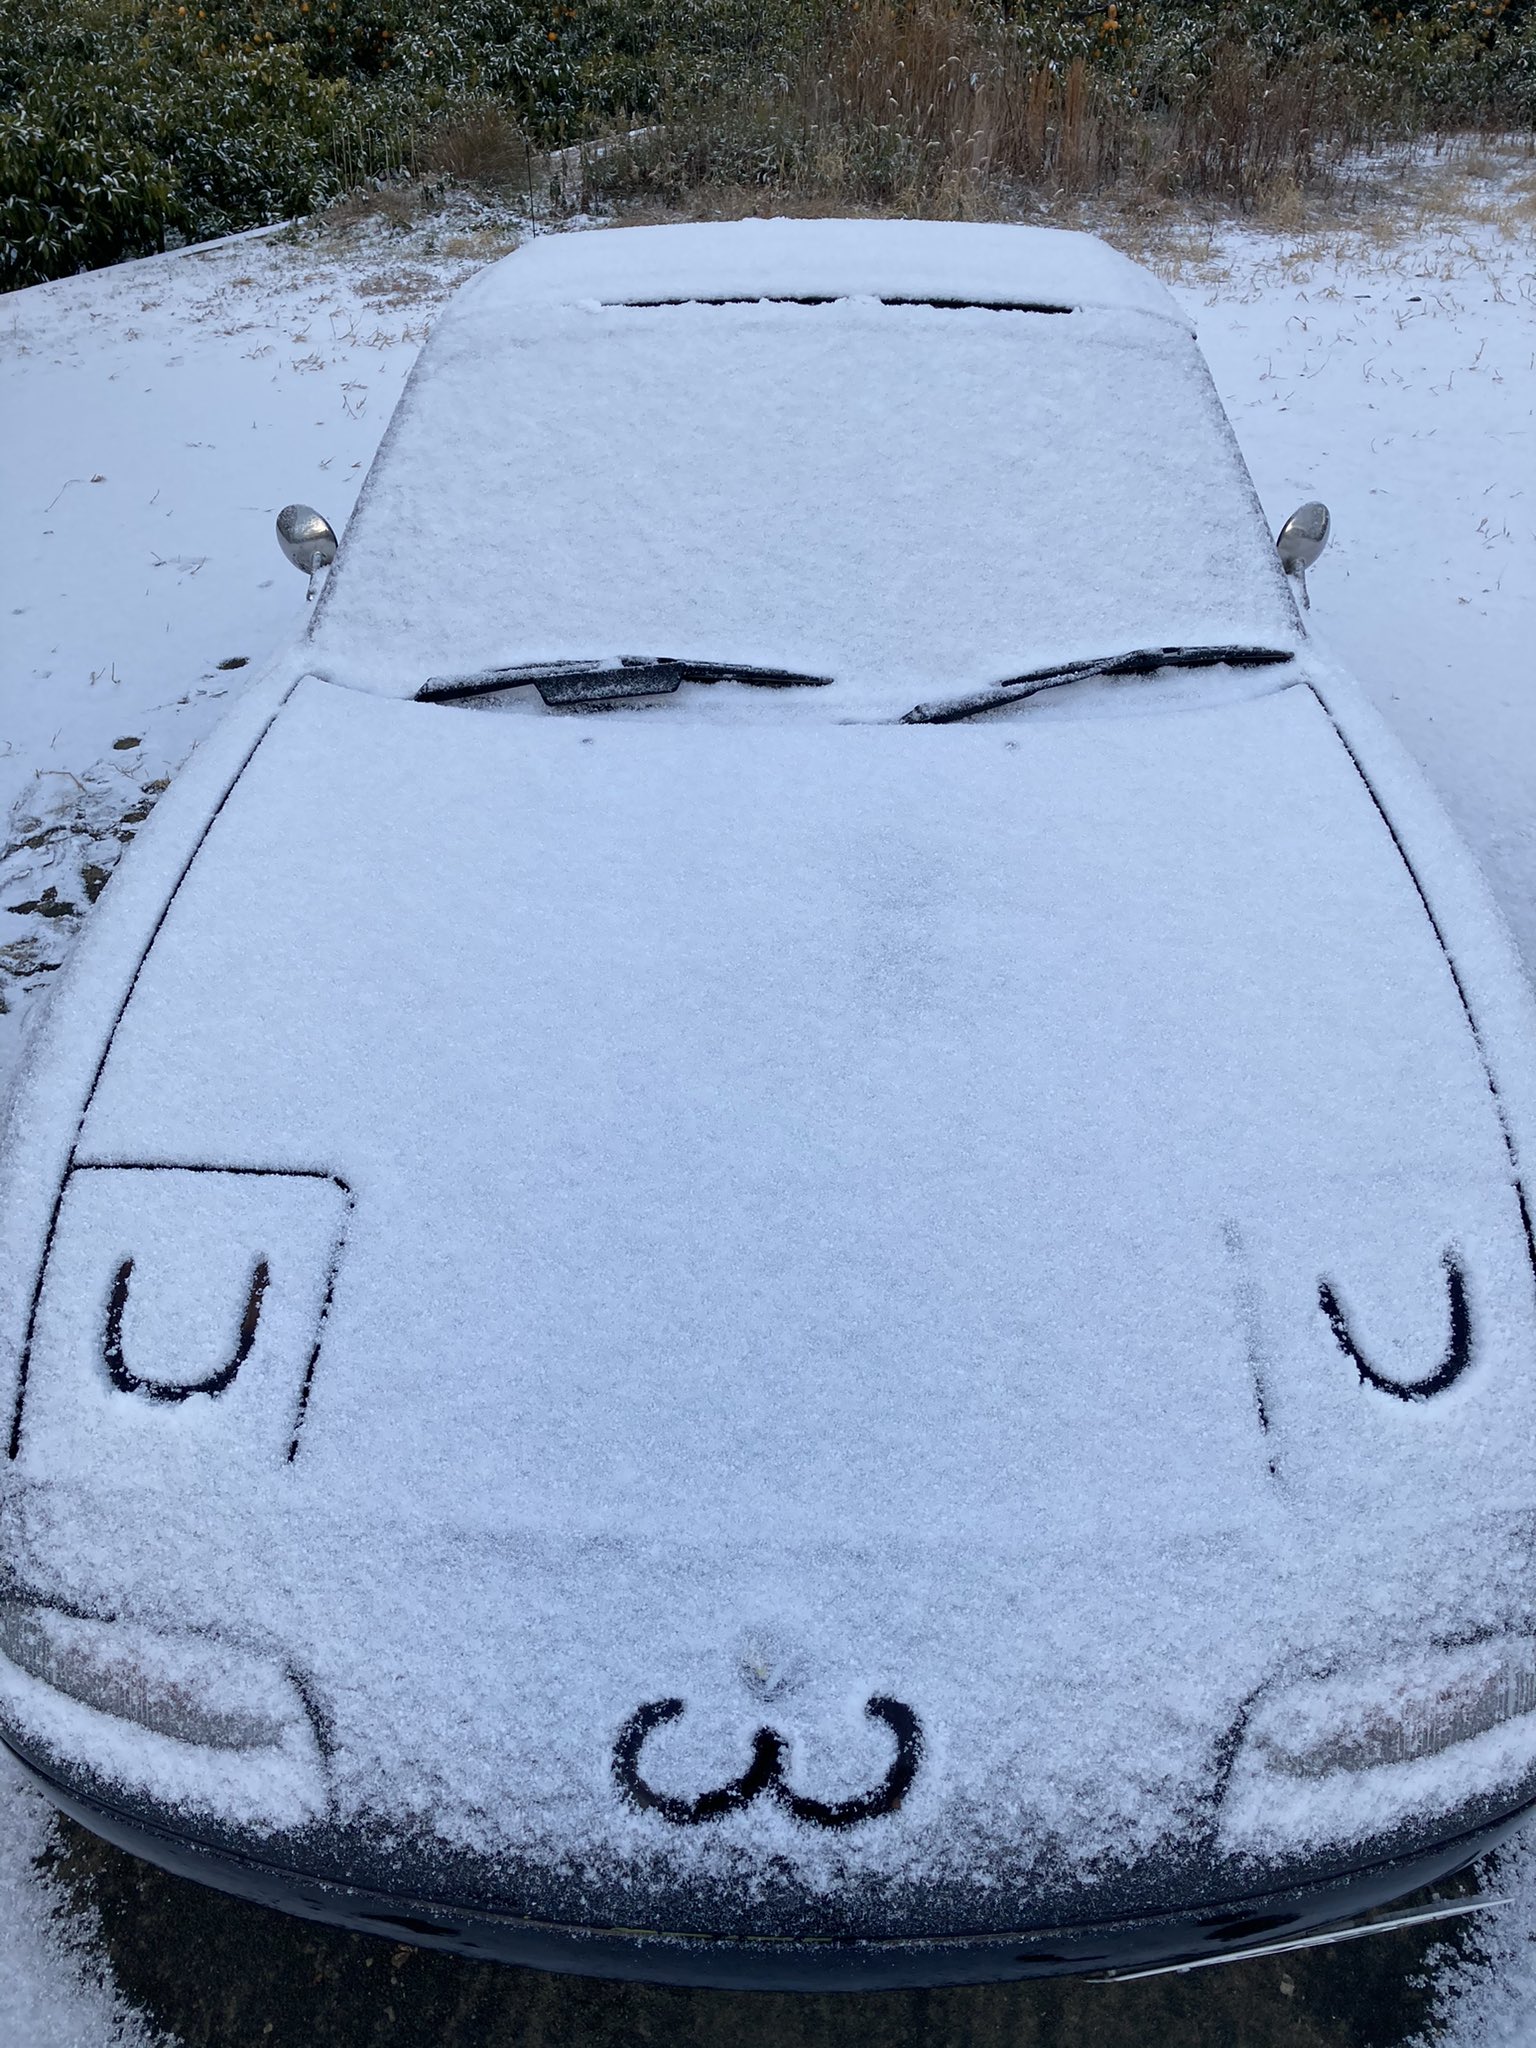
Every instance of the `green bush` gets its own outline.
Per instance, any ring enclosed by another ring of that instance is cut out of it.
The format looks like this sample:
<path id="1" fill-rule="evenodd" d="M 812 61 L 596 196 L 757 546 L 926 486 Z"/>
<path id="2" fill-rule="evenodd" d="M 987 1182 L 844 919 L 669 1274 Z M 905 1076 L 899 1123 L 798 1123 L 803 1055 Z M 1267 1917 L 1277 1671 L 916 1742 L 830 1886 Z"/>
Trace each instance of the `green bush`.
<path id="1" fill-rule="evenodd" d="M 538 148 L 665 118 L 692 165 L 666 172 L 693 183 L 732 176 L 766 184 L 830 161 L 826 144 L 875 165 L 869 189 L 908 189 L 945 159 L 930 107 L 910 103 L 891 117 L 870 101 L 901 81 L 900 52 L 910 40 L 933 56 L 937 91 L 957 104 L 957 69 L 969 61 L 1040 100 L 1043 140 L 1026 148 L 1018 120 L 1012 159 L 1032 175 L 1112 176 L 1158 126 L 1165 158 L 1211 188 L 1240 190 L 1249 171 L 1232 164 L 1234 123 L 1269 98 L 1271 156 L 1426 126 L 1536 125 L 1536 4 L 1531 0 L 1408 0 L 1390 9 L 1356 0 L 1142 0 L 1067 7 L 1036 0 L 786 0 L 209 0 L 197 7 L 152 0 L 0 0 L 0 289 L 311 210 L 361 181 L 430 159 L 432 135 L 467 110 L 499 109 Z M 1076 119 L 1093 149 L 1067 165 L 1059 139 Z M 875 50 L 870 17 L 879 14 L 885 50 Z"/>
<path id="2" fill-rule="evenodd" d="M 0 0 L 0 286 L 12 286 L 165 247 L 168 236 L 194 240 L 309 207 L 333 185 L 334 141 L 348 91 L 346 82 L 315 76 L 298 43 L 226 34 L 226 24 L 178 6 L 137 7 L 124 0 L 73 0 L 60 15 L 31 0 Z"/>

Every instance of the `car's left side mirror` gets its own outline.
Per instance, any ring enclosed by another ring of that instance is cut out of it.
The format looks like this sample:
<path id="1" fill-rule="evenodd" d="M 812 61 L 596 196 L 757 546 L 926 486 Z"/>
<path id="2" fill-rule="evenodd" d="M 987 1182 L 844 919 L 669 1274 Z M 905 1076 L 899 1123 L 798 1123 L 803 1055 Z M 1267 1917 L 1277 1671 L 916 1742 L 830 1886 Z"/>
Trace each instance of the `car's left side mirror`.
<path id="1" fill-rule="evenodd" d="M 276 527 L 278 541 L 284 555 L 291 563 L 309 576 L 308 600 L 314 598 L 321 573 L 334 561 L 338 546 L 337 537 L 329 522 L 313 508 L 295 502 L 284 507 L 277 516 Z"/>
<path id="2" fill-rule="evenodd" d="M 1303 607 L 1310 607 L 1306 584 L 1306 572 L 1319 558 L 1329 539 L 1331 521 L 1328 507 L 1317 500 L 1303 505 L 1284 522 L 1275 541 L 1284 572 L 1298 584 Z"/>

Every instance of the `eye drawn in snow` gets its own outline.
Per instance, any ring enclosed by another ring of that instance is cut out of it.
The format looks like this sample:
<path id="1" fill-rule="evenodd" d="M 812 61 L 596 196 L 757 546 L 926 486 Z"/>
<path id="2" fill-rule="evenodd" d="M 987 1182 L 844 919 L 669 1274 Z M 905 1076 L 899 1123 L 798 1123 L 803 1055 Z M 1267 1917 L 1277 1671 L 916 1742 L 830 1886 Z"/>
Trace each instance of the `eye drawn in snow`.
<path id="1" fill-rule="evenodd" d="M 107 1309 L 103 1338 L 103 1360 L 113 1387 L 124 1393 L 141 1393 L 158 1402 L 179 1402 L 199 1393 L 215 1398 L 230 1386 L 249 1356 L 257 1334 L 263 1301 L 271 1278 L 267 1259 L 259 1258 L 254 1267 L 236 1346 L 229 1360 L 203 1379 L 182 1382 L 158 1380 L 131 1372 L 124 1360 L 122 1325 L 135 1263 L 130 1257 L 121 1264 L 115 1276 Z"/>
<path id="2" fill-rule="evenodd" d="M 1449 1340 L 1443 1360 L 1434 1372 L 1422 1380 L 1403 1381 L 1378 1371 L 1363 1354 L 1355 1340 L 1333 1286 L 1325 1279 L 1319 1283 L 1318 1302 L 1342 1351 L 1355 1364 L 1362 1381 L 1403 1401 L 1424 1401 L 1449 1389 L 1461 1376 L 1472 1361 L 1471 1321 L 1464 1273 L 1454 1253 L 1447 1250 L 1442 1259 L 1447 1281 L 1449 1312 Z"/>
<path id="3" fill-rule="evenodd" d="M 676 1825 L 698 1825 L 743 1810 L 765 1793 L 800 1822 L 837 1831 L 898 1811 L 910 1790 L 924 1756 L 922 1729 L 911 1707 L 884 1695 L 872 1697 L 864 1707 L 867 1717 L 884 1722 L 896 1738 L 896 1755 L 884 1779 L 870 1791 L 840 1802 L 822 1802 L 794 1792 L 783 1776 L 786 1741 L 774 1728 L 760 1728 L 753 1738 L 751 1762 L 740 1777 L 691 1799 L 657 1792 L 639 1773 L 639 1760 L 645 1741 L 654 1728 L 682 1716 L 686 1702 L 673 1698 L 643 1704 L 623 1725 L 613 1751 L 613 1773 L 620 1790 L 630 1803 Z"/>
<path id="4" fill-rule="evenodd" d="M 352 1208 L 351 1186 L 323 1170 L 235 1165 L 76 1161 L 65 1179 L 44 1258 L 12 1421 L 11 1454 L 51 1473 L 65 1455 L 71 1469 L 150 1470 L 183 1456 L 201 1464 L 216 1450 L 239 1462 L 291 1462 L 297 1457 L 332 1311 Z"/>

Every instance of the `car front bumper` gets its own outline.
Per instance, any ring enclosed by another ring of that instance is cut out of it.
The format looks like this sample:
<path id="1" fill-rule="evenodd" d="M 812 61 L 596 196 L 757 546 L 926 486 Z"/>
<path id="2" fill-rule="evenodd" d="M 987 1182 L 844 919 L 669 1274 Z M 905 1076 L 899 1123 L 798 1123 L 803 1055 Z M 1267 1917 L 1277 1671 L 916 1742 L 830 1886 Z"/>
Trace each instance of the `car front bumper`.
<path id="1" fill-rule="evenodd" d="M 5 1743 L 27 1774 L 59 1808 L 99 1837 L 174 1874 L 276 1910 L 391 1940 L 549 1971 L 605 1978 L 737 1990 L 874 1991 L 1072 1975 L 1110 1976 L 1242 1960 L 1320 1935 L 1343 1935 L 1391 1904 L 1451 1876 L 1506 1838 L 1536 1804 L 1535 1800 L 1406 1858 L 1364 1863 L 1311 1883 L 1182 1905 L 1176 1912 L 1000 1932 L 899 1938 L 712 1935 L 639 1925 L 580 1925 L 457 1906 L 448 1901 L 357 1886 L 262 1861 L 164 1827 L 62 1785 L 31 1757 Z"/>

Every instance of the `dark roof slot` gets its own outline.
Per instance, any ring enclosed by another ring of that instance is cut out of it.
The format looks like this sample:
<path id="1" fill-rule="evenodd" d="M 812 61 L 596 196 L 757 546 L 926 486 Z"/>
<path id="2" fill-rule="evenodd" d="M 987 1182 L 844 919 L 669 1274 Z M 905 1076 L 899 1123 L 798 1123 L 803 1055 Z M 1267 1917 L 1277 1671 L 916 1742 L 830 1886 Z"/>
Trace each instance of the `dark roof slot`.
<path id="1" fill-rule="evenodd" d="M 839 303 L 854 294 L 782 294 L 764 293 L 735 295 L 692 295 L 673 297 L 634 298 L 606 303 L 627 308 L 643 309 L 692 305 L 723 306 L 767 304 L 787 304 L 815 306 Z M 1076 310 L 1071 306 L 993 299 L 893 295 L 882 294 L 879 303 L 889 306 L 916 306 L 947 310 L 981 310 L 1019 313 L 1066 314 Z"/>

